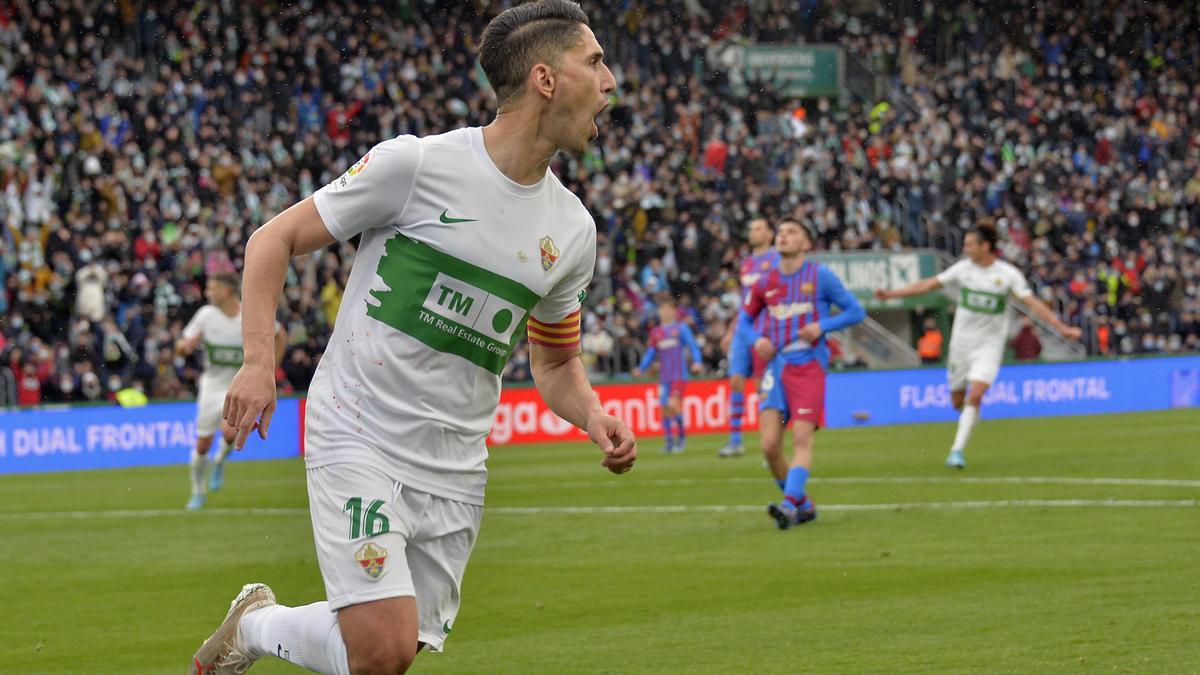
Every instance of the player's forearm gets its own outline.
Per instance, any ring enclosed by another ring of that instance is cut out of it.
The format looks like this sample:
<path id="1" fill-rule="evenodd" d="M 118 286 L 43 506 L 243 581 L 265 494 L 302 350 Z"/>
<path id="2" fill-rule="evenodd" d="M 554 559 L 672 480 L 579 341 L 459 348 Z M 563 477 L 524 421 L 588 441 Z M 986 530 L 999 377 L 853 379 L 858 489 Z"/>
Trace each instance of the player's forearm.
<path id="1" fill-rule="evenodd" d="M 279 299 L 281 295 L 291 254 L 291 246 L 264 227 L 252 236 L 247 245 L 243 281 L 243 316 L 242 320 L 244 356 L 246 365 L 271 368 L 276 361 L 277 346 L 275 340 L 275 317 Z"/>
<path id="2" fill-rule="evenodd" d="M 541 364 L 533 364 L 531 370 L 539 394 L 555 414 L 579 428 L 585 429 L 589 418 L 602 410 L 598 397 L 588 381 L 581 359 L 576 356 L 565 360 Z"/>
<path id="3" fill-rule="evenodd" d="M 1049 307 L 1040 298 L 1030 295 L 1022 301 L 1032 310 L 1035 315 L 1043 321 L 1049 324 L 1057 331 L 1062 332 L 1066 326 Z"/>
<path id="4" fill-rule="evenodd" d="M 835 304 L 843 310 L 835 316 L 827 316 L 819 319 L 818 323 L 821 327 L 823 333 L 834 332 L 861 322 L 865 319 L 865 311 L 860 303 L 852 295 L 848 294 L 835 300 Z"/>
<path id="5" fill-rule="evenodd" d="M 935 290 L 941 286 L 936 277 L 930 277 L 899 288 L 888 291 L 888 297 L 896 298 L 921 295 Z"/>
<path id="6" fill-rule="evenodd" d="M 656 351 L 654 347 L 651 347 L 646 353 L 637 366 L 637 370 L 643 371 L 647 370 L 653 362 L 656 355 Z"/>

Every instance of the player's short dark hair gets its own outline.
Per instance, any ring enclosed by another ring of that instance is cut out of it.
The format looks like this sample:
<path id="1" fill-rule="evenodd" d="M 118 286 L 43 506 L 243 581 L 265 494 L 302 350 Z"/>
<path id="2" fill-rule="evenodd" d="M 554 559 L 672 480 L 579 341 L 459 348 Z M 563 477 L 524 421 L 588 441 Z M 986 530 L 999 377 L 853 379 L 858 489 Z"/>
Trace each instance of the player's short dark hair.
<path id="1" fill-rule="evenodd" d="M 217 272 L 209 276 L 210 280 L 225 284 L 235 292 L 240 295 L 240 279 L 237 274 L 230 272 Z"/>
<path id="2" fill-rule="evenodd" d="M 578 25 L 588 26 L 588 18 L 577 2 L 570 0 L 541 0 L 507 9 L 491 20 L 482 34 L 479 50 L 480 65 L 497 96 L 498 105 L 503 106 L 521 93 L 530 70 L 538 62 L 555 65 L 563 52 L 579 44 L 581 37 Z"/>
<path id="3" fill-rule="evenodd" d="M 974 234 L 982 242 L 989 243 L 990 251 L 996 252 L 998 243 L 998 235 L 997 230 L 993 227 L 985 225 L 976 225 L 969 230 L 967 234 Z"/>
<path id="4" fill-rule="evenodd" d="M 816 246 L 818 242 L 816 228 L 810 223 L 792 218 L 784 218 L 779 223 L 780 228 L 785 223 L 795 224 L 800 229 L 805 232 L 812 247 Z"/>

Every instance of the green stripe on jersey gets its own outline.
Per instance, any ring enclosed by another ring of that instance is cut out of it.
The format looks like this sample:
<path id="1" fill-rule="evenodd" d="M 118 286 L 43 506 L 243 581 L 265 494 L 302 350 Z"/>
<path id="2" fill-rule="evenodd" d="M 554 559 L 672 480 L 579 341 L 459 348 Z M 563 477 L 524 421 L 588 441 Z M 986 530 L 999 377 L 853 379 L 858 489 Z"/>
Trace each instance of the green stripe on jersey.
<path id="1" fill-rule="evenodd" d="M 1007 296 L 1003 294 L 998 294 L 974 290 L 962 286 L 960 305 L 973 311 L 986 314 L 1002 314 L 1006 308 Z"/>
<path id="2" fill-rule="evenodd" d="M 221 345 L 210 343 L 204 343 L 207 351 L 208 362 L 210 366 L 235 367 L 240 367 L 243 362 L 244 355 L 242 346 L 233 346 Z"/>
<path id="3" fill-rule="evenodd" d="M 376 273 L 390 289 L 385 291 L 371 290 L 370 294 L 379 304 L 368 303 L 367 315 L 410 336 L 437 351 L 457 355 L 497 375 L 501 374 L 519 331 L 526 323 L 528 313 L 540 299 L 538 295 L 519 283 L 441 252 L 397 233 L 386 244 Z"/>

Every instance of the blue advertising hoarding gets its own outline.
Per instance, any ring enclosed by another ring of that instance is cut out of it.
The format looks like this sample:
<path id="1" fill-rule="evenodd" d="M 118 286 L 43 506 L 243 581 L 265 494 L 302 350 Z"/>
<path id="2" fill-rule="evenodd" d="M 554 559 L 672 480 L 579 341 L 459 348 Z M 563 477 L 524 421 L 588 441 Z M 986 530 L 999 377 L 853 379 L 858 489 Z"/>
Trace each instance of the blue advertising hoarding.
<path id="1" fill-rule="evenodd" d="M 983 415 L 987 418 L 1003 418 L 1112 413 L 1167 409 L 1200 405 L 1200 356 L 1043 364 L 1009 365 L 1001 368 L 998 379 L 984 398 Z M 830 375 L 827 385 L 827 422 L 830 427 L 954 421 L 959 414 L 952 408 L 945 370 L 936 368 L 838 373 Z"/>
<path id="2" fill-rule="evenodd" d="M 196 403 L 155 403 L 137 408 L 106 406 L 0 412 L 0 474 L 61 471 L 186 463 L 195 442 Z M 298 456 L 300 444 L 299 401 L 295 399 L 280 399 L 270 425 L 269 437 L 265 442 L 253 434 L 243 450 L 230 455 L 230 460 L 269 459 Z"/>

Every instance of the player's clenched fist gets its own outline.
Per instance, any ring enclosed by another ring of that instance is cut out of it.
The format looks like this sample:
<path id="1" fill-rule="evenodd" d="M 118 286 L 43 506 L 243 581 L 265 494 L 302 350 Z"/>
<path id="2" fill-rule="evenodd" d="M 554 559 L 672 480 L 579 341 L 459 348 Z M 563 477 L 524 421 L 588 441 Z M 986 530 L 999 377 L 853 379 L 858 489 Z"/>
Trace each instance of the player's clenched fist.
<path id="1" fill-rule="evenodd" d="M 762 359 L 769 360 L 773 358 L 775 354 L 775 349 L 770 340 L 765 337 L 760 337 L 754 343 L 753 348 Z"/>
<path id="2" fill-rule="evenodd" d="M 276 394 L 273 370 L 268 366 L 243 365 L 234 377 L 226 396 L 223 409 L 223 419 L 237 431 L 233 446 L 239 450 L 243 447 L 250 433 L 257 427 L 260 438 L 266 439 L 270 420 L 276 406 Z"/>
<path id="3" fill-rule="evenodd" d="M 615 474 L 622 474 L 632 469 L 637 456 L 636 441 L 634 435 L 627 425 L 616 417 L 604 414 L 595 414 L 587 421 L 586 430 L 592 441 L 597 444 L 605 456 L 601 464 Z"/>

